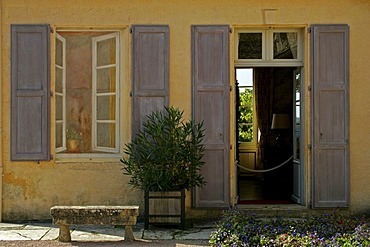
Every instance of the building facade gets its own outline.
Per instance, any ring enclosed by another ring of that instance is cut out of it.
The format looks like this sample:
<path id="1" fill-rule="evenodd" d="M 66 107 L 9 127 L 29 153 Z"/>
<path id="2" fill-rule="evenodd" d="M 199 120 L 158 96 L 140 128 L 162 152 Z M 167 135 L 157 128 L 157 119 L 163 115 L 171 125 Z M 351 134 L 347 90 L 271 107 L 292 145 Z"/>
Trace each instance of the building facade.
<path id="1" fill-rule="evenodd" d="M 143 192 L 132 188 L 128 183 L 129 177 L 123 175 L 120 164 L 124 145 L 139 131 L 141 123 L 147 114 L 164 106 L 175 106 L 185 111 L 185 117 L 205 122 L 205 165 L 202 172 L 207 181 L 206 187 L 187 192 L 187 210 L 210 208 L 226 208 L 235 204 L 291 203 L 314 209 L 342 207 L 354 212 L 370 211 L 369 161 L 370 129 L 365 126 L 370 117 L 367 96 L 370 91 L 367 41 L 370 37 L 370 2 L 365 0 L 307 1 L 253 1 L 249 0 L 191 1 L 110 1 L 92 0 L 88 1 L 0 0 L 1 37 L 0 41 L 1 115 L 1 216 L 3 221 L 50 219 L 49 210 L 53 205 L 143 205 Z"/>

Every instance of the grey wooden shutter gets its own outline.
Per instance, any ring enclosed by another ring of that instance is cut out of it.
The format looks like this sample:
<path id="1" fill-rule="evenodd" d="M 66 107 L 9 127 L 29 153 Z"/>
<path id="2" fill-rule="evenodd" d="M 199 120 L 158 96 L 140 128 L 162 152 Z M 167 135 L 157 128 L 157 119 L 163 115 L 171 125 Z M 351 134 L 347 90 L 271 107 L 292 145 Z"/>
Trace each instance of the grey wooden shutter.
<path id="1" fill-rule="evenodd" d="M 50 35 L 50 29 L 49 25 L 12 25 L 11 28 L 11 160 L 50 160 L 50 154 L 50 79 L 49 68 L 50 58 L 49 43 Z"/>
<path id="2" fill-rule="evenodd" d="M 349 128 L 348 124 L 349 100 L 348 90 L 349 86 L 349 27 L 346 25 L 314 25 L 312 28 L 312 61 L 313 95 L 313 206 L 318 208 L 321 207 L 349 207 L 349 202 Z"/>
<path id="3" fill-rule="evenodd" d="M 164 106 L 168 106 L 169 78 L 169 26 L 163 26 L 149 25 L 147 26 L 136 25 L 132 27 L 133 37 L 133 90 L 132 94 L 133 98 L 133 122 L 132 129 L 133 137 L 140 130 L 142 121 L 146 121 L 146 116 L 151 112 L 155 110 L 162 110 Z"/>
<path id="4" fill-rule="evenodd" d="M 229 156 L 230 149 L 229 142 L 229 123 L 230 119 L 229 108 L 230 87 L 229 82 L 229 27 L 225 25 L 220 26 L 192 26 L 192 75 L 193 97 L 193 118 L 197 121 L 204 121 L 205 125 L 205 136 L 204 140 L 205 148 L 205 165 L 202 170 L 202 172 L 207 182 L 206 186 L 202 188 L 197 188 L 195 192 L 195 207 L 228 207 L 230 203 L 230 197 Z"/>

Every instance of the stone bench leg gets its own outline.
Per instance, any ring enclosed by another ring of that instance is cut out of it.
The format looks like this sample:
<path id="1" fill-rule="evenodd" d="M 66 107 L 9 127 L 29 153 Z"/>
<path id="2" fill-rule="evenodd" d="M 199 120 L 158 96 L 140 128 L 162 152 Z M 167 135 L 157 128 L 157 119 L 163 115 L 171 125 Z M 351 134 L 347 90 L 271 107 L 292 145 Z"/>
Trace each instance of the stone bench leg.
<path id="1" fill-rule="evenodd" d="M 132 241 L 134 240 L 133 229 L 132 225 L 126 225 L 125 228 L 125 233 L 124 240 L 127 241 Z"/>
<path id="2" fill-rule="evenodd" d="M 61 224 L 60 226 L 59 233 L 59 241 L 64 242 L 71 242 L 71 238 L 69 225 L 65 225 Z"/>

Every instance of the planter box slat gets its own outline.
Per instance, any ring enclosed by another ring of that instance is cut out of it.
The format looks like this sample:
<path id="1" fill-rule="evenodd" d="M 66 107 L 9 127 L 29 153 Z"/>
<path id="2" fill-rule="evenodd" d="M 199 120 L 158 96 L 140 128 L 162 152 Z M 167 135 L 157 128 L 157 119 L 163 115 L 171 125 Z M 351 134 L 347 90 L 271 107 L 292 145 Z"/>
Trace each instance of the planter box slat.
<path id="1" fill-rule="evenodd" d="M 178 225 L 183 229 L 185 225 L 185 190 L 180 191 L 158 192 L 145 192 L 145 229 L 149 229 L 149 224 L 174 224 Z"/>

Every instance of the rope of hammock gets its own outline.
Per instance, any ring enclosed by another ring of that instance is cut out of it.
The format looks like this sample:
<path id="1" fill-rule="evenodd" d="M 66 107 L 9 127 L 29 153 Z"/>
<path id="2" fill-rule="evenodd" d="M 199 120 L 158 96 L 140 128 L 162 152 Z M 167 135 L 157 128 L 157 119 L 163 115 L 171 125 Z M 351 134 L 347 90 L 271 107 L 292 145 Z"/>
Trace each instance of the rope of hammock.
<path id="1" fill-rule="evenodd" d="M 263 173 L 272 171 L 277 169 L 288 163 L 293 157 L 292 155 L 291 157 L 290 157 L 285 161 L 279 165 L 275 167 L 268 169 L 260 170 L 250 169 L 242 166 L 238 164 L 236 165 L 242 169 L 246 170 L 247 171 L 259 173 Z"/>

